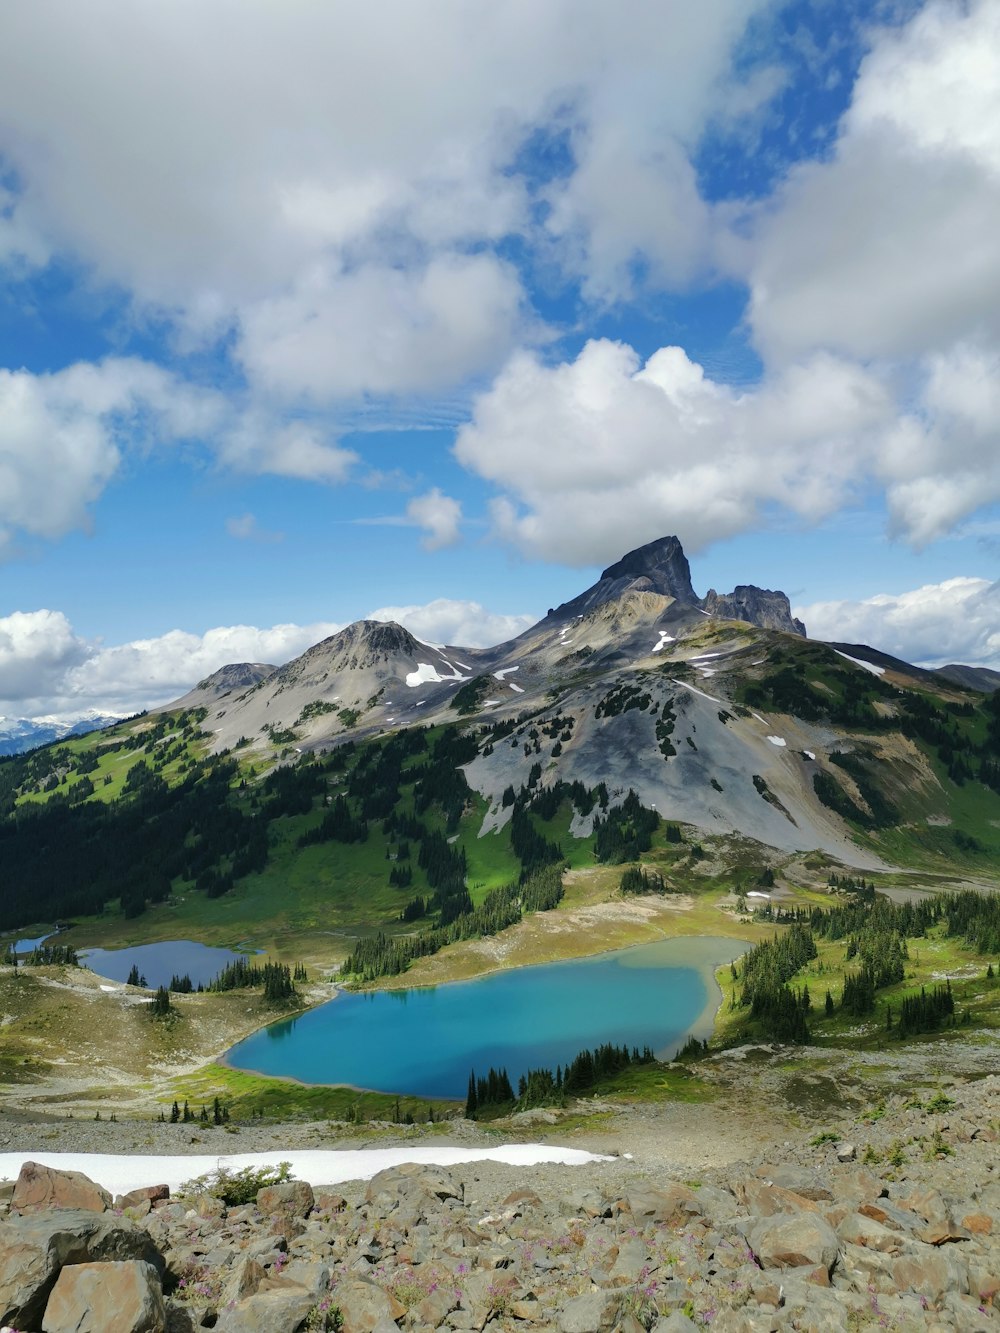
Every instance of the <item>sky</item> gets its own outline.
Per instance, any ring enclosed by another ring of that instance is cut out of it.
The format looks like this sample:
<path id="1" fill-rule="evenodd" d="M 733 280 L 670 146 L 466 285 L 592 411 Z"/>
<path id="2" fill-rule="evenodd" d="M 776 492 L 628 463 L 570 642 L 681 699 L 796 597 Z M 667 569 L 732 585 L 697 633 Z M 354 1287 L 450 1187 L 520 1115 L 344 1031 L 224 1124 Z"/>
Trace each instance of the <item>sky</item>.
<path id="1" fill-rule="evenodd" d="M 746 583 L 785 590 L 812 636 L 870 643 L 914 662 L 1000 664 L 1000 0 L 715 0 L 708 6 L 681 0 L 512 0 L 490 7 L 453 0 L 284 0 L 35 0 L 0 6 L 0 714 L 13 718 L 128 712 L 176 697 L 226 661 L 285 661 L 359 617 L 398 618 L 422 638 L 476 647 L 505 640 L 584 588 L 628 549 L 670 533 L 682 539 L 699 593 Z"/>

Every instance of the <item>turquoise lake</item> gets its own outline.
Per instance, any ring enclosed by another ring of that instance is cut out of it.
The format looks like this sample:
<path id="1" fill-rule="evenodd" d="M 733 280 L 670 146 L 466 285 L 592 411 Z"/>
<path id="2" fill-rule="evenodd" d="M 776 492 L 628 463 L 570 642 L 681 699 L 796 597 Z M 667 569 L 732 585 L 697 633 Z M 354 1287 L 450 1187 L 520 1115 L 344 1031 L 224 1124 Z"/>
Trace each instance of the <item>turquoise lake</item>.
<path id="1" fill-rule="evenodd" d="M 664 941 L 582 959 L 502 971 L 471 981 L 403 991 L 346 992 L 314 1010 L 263 1029 L 232 1049 L 225 1059 L 232 1067 L 315 1084 L 336 1084 L 429 1098 L 464 1098 L 471 1068 L 484 1075 L 490 1066 L 506 1068 L 513 1083 L 531 1068 L 564 1066 L 582 1050 L 608 1042 L 650 1048 L 667 1058 L 692 1034 L 707 1037 L 721 996 L 712 969 L 738 956 L 746 948 L 735 940 L 693 938 Z"/>

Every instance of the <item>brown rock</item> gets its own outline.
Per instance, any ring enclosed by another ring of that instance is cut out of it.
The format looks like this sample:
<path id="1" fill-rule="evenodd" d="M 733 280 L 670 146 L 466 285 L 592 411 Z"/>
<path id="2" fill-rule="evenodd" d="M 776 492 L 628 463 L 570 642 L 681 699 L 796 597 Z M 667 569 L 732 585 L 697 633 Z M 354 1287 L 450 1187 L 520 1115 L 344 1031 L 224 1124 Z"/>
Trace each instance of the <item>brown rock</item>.
<path id="1" fill-rule="evenodd" d="M 961 1226 L 967 1231 L 975 1235 L 991 1235 L 993 1230 L 993 1220 L 989 1215 L 982 1213 L 969 1213 L 961 1219 Z"/>
<path id="2" fill-rule="evenodd" d="M 149 1264 L 140 1261 L 71 1264 L 62 1269 L 47 1302 L 42 1327 L 45 1333 L 160 1333 L 165 1325 L 165 1313 L 159 1273 Z"/>
<path id="3" fill-rule="evenodd" d="M 756 1175 L 772 1184 L 788 1190 L 803 1197 L 816 1201 L 832 1199 L 832 1194 L 828 1183 L 815 1171 L 790 1165 L 766 1165 L 757 1169 Z"/>
<path id="4" fill-rule="evenodd" d="M 836 1173 L 832 1179 L 832 1193 L 836 1200 L 873 1202 L 886 1194 L 886 1188 L 883 1182 L 864 1167 L 857 1167 L 848 1171 Z"/>
<path id="5" fill-rule="evenodd" d="M 870 1217 L 857 1213 L 848 1216 L 837 1228 L 837 1233 L 842 1241 L 886 1253 L 900 1253 L 904 1244 L 904 1239 L 900 1232 L 892 1230 Z"/>
<path id="6" fill-rule="evenodd" d="M 148 1202 L 151 1206 L 170 1200 L 170 1190 L 168 1185 L 162 1184 L 153 1186 L 139 1188 L 122 1195 L 116 1196 L 115 1201 L 115 1207 L 123 1209 L 141 1206 L 144 1201 Z"/>
<path id="7" fill-rule="evenodd" d="M 903 1257 L 895 1261 L 892 1267 L 893 1280 L 898 1291 L 910 1291 L 928 1298 L 937 1303 L 950 1291 L 967 1294 L 969 1289 L 969 1279 L 968 1270 L 964 1263 L 951 1253 L 934 1252 L 929 1250 L 918 1257 Z"/>
<path id="8" fill-rule="evenodd" d="M 9 1324 L 17 1328 L 40 1328 L 46 1300 L 63 1265 L 106 1261 L 144 1260 L 162 1271 L 163 1260 L 148 1234 L 129 1220 L 89 1211 L 60 1210 L 54 1213 L 12 1217 L 0 1224 L 0 1325 Z"/>
<path id="9" fill-rule="evenodd" d="M 101 1213 L 111 1206 L 112 1195 L 80 1172 L 60 1170 L 29 1161 L 24 1162 L 14 1187 L 11 1203 L 11 1211 L 26 1214 L 52 1209 L 82 1209 Z"/>
<path id="10" fill-rule="evenodd" d="M 764 1180 L 751 1178 L 737 1185 L 737 1198 L 756 1216 L 771 1216 L 781 1213 L 793 1213 L 803 1211 L 818 1212 L 818 1206 L 816 1202 L 804 1196 Z"/>

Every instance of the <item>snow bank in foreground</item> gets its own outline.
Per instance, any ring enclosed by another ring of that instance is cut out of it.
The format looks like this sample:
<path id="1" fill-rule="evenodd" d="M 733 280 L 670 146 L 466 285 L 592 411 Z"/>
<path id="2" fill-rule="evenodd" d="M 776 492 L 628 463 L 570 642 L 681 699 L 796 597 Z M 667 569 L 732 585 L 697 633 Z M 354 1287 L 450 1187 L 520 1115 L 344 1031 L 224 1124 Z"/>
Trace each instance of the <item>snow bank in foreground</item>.
<path id="1" fill-rule="evenodd" d="M 481 1160 L 487 1160 L 522 1166 L 554 1163 L 575 1166 L 613 1159 L 576 1149 L 537 1144 L 514 1144 L 491 1148 L 458 1148 L 441 1145 L 352 1150 L 300 1150 L 222 1155 L 143 1156 L 76 1153 L 0 1153 L 0 1179 L 17 1177 L 24 1161 L 34 1161 L 53 1168 L 80 1171 L 115 1194 L 146 1186 L 166 1184 L 175 1192 L 182 1183 L 223 1166 L 231 1170 L 290 1163 L 294 1177 L 316 1186 L 332 1185 L 351 1180 L 368 1179 L 381 1170 L 406 1163 L 447 1166 Z"/>

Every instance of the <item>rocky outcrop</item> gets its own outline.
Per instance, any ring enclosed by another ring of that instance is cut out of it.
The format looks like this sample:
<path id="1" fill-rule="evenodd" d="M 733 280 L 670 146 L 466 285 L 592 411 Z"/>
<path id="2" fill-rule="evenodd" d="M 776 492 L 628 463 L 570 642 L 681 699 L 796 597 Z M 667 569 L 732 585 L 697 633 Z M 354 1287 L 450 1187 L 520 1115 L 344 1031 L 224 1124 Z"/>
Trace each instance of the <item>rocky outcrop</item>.
<path id="1" fill-rule="evenodd" d="M 738 585 L 732 593 L 720 594 L 711 588 L 702 603 L 704 610 L 714 616 L 742 621 L 765 629 L 782 631 L 806 637 L 806 627 L 802 621 L 792 616 L 788 596 L 781 591 L 762 589 L 752 585 Z"/>
<path id="2" fill-rule="evenodd" d="M 762 1162 L 712 1171 L 700 1180 L 676 1181 L 620 1160 L 581 1178 L 577 1171 L 535 1176 L 502 1194 L 499 1181 L 486 1187 L 473 1164 L 461 1170 L 408 1164 L 327 1192 L 293 1181 L 260 1190 L 255 1204 L 227 1207 L 207 1194 L 170 1200 L 154 1190 L 139 1200 L 151 1210 L 136 1223 L 110 1214 L 55 1209 L 0 1221 L 0 1313 L 18 1331 L 132 1333 L 214 1327 L 226 1333 L 298 1333 L 342 1327 L 345 1333 L 389 1333 L 393 1329 L 549 1329 L 569 1333 L 671 1333 L 709 1325 L 718 1333 L 859 1328 L 986 1330 L 1000 1314 L 1000 1165 L 997 1160 L 1000 1079 L 988 1078 L 949 1098 L 894 1098 L 847 1143 L 820 1138 Z"/>
<path id="3" fill-rule="evenodd" d="M 683 605 L 698 607 L 700 602 L 692 586 L 689 564 L 677 537 L 669 536 L 657 540 L 628 553 L 620 560 L 603 571 L 600 580 L 582 593 L 549 613 L 549 619 L 568 620 L 591 611 L 605 603 L 617 600 L 629 592 L 650 592 L 672 598 Z"/>
<path id="4" fill-rule="evenodd" d="M 762 628 L 805 635 L 805 625 L 791 615 L 789 600 L 783 592 L 762 589 L 752 585 L 739 585 L 731 593 L 719 594 L 713 588 L 703 600 L 697 595 L 692 585 L 690 567 L 680 542 L 675 536 L 668 536 L 635 549 L 604 570 L 599 581 L 577 597 L 550 612 L 548 618 L 562 621 L 581 616 L 606 603 L 616 601 L 632 593 L 652 593 L 671 598 L 681 606 L 693 608 L 721 618 L 740 620 Z"/>

